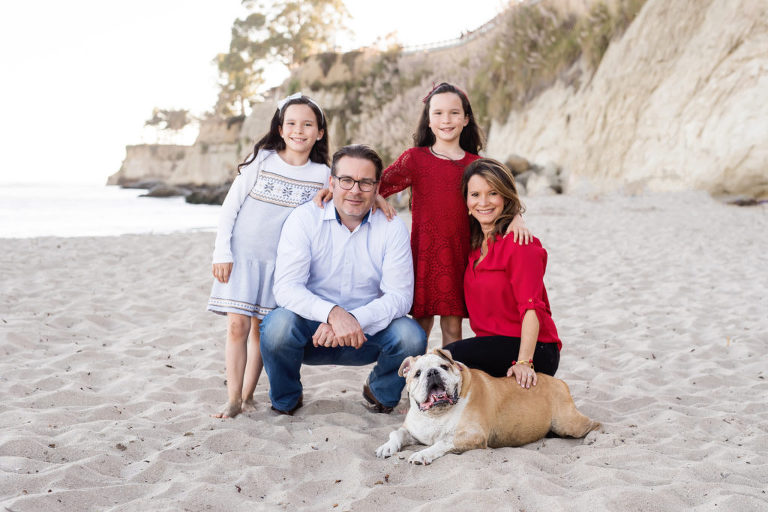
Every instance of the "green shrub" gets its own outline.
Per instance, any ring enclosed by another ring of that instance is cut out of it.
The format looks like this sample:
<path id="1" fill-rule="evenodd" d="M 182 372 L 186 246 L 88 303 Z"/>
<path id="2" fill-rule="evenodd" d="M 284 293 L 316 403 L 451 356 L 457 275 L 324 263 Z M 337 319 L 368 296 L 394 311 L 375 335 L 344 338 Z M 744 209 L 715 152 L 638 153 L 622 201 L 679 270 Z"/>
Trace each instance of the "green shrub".
<path id="1" fill-rule="evenodd" d="M 290 95 L 300 91 L 301 89 L 301 84 L 300 80 L 296 77 L 292 77 L 289 81 L 287 87 L 287 94 L 285 95 Z"/>
<path id="2" fill-rule="evenodd" d="M 324 77 L 328 75 L 328 73 L 333 66 L 338 60 L 338 54 L 334 52 L 325 52 L 327 53 L 322 53 L 316 56 L 320 64 Z"/>
<path id="3" fill-rule="evenodd" d="M 363 52 L 359 50 L 355 50 L 344 53 L 342 56 L 342 61 L 350 70 L 354 72 L 355 63 L 358 56 L 362 55 Z"/>

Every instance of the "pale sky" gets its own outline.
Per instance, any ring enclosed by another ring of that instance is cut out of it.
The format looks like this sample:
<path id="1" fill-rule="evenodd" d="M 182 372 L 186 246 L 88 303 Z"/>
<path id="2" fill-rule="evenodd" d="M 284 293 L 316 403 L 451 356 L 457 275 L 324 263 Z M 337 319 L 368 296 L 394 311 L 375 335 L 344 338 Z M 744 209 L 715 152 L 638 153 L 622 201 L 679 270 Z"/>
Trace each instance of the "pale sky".
<path id="1" fill-rule="evenodd" d="M 217 74 L 211 59 L 228 49 L 232 21 L 243 14 L 240 0 L 132 0 L 124 3 L 105 0 L 41 0 L 24 2 L 3 2 L 0 6 L 0 103 L 2 144 L 0 182 L 105 182 L 107 177 L 118 170 L 125 155 L 124 145 L 142 143 L 144 121 L 149 118 L 153 107 L 189 109 L 195 115 L 210 109 L 217 98 Z M 504 0 L 390 0 L 382 3 L 369 0 L 346 0 L 356 38 L 349 47 L 370 44 L 378 37 L 396 30 L 403 44 L 421 44 L 454 38 L 485 23 L 503 9 Z"/>

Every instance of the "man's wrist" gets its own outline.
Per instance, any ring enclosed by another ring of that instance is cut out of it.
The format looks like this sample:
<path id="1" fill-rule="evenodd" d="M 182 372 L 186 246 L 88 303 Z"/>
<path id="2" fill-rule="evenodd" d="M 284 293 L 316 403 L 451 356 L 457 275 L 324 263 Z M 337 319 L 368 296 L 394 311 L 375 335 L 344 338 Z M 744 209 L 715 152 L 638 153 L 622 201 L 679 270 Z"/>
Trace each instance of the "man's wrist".
<path id="1" fill-rule="evenodd" d="M 326 322 L 331 325 L 331 318 L 333 314 L 334 316 L 334 311 L 339 311 L 335 314 L 338 314 L 338 312 L 346 312 L 342 307 L 338 305 L 334 305 L 330 310 L 328 314 Z"/>

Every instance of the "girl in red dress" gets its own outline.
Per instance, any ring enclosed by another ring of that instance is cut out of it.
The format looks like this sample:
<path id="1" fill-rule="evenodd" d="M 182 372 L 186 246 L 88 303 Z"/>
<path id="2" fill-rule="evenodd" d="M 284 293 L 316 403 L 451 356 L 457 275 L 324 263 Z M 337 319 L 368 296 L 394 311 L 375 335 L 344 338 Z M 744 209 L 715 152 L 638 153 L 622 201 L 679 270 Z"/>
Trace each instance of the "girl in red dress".
<path id="1" fill-rule="evenodd" d="M 429 336 L 434 320 L 434 315 L 439 315 L 443 346 L 462 338 L 461 319 L 467 315 L 463 291 L 463 277 L 470 250 L 469 223 L 466 206 L 461 190 L 461 181 L 464 168 L 479 157 L 478 153 L 483 145 L 483 135 L 475 120 L 467 95 L 454 85 L 443 82 L 432 89 L 423 100 L 424 106 L 414 138 L 414 147 L 407 150 L 382 173 L 379 193 L 385 198 L 410 186 L 412 190 L 412 220 L 411 241 L 414 263 L 415 285 L 412 315 Z M 506 232 L 514 232 L 514 241 L 528 242 L 530 235 L 519 213 Z"/>

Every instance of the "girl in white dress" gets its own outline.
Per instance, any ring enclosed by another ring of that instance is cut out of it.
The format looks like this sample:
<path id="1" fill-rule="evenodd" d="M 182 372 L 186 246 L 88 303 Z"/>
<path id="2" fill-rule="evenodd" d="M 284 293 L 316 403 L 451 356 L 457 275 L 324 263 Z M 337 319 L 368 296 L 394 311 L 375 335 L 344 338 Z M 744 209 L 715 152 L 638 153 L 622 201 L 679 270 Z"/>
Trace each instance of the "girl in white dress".
<path id="1" fill-rule="evenodd" d="M 326 136 L 327 123 L 321 108 L 309 97 L 296 93 L 279 102 L 268 133 L 257 142 L 252 153 L 238 168 L 238 173 L 222 205 L 213 258 L 213 274 L 215 278 L 207 310 L 227 315 L 227 332 L 225 354 L 228 401 L 215 418 L 232 418 L 248 407 L 253 407 L 253 394 L 263 367 L 259 346 L 259 329 L 261 321 L 276 305 L 272 290 L 276 253 L 282 225 L 293 208 L 309 200 L 329 182 L 329 143 Z"/>

